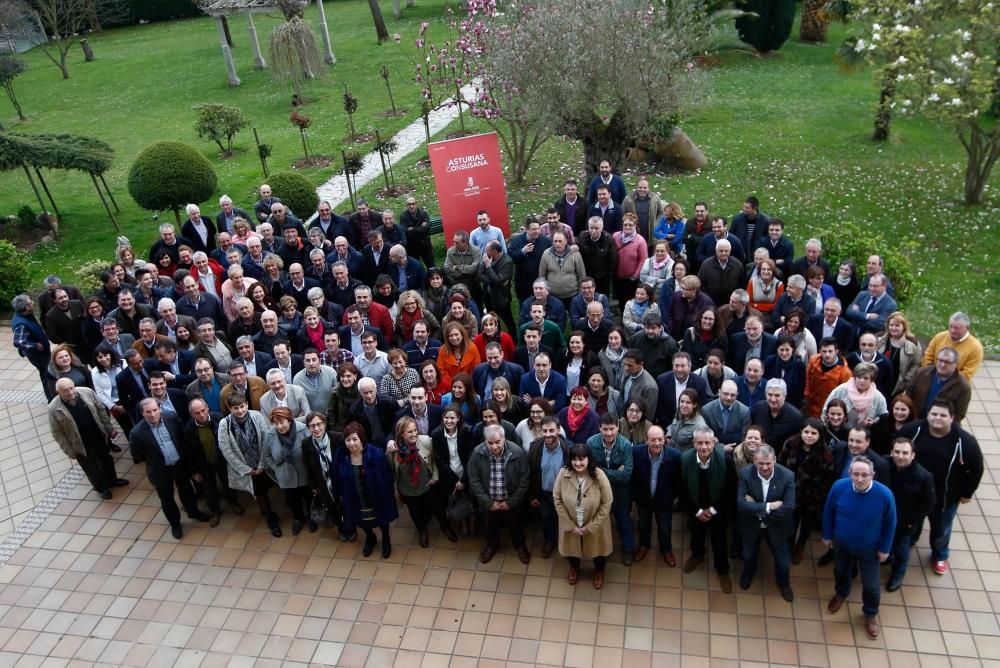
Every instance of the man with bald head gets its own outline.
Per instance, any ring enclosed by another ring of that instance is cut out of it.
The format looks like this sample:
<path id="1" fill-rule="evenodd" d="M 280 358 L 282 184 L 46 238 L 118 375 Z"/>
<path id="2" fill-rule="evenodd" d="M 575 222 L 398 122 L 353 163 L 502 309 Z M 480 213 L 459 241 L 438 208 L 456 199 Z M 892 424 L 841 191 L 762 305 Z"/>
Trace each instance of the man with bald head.
<path id="1" fill-rule="evenodd" d="M 302 263 L 296 262 L 291 263 L 287 263 L 289 279 L 281 283 L 282 295 L 293 297 L 296 301 L 299 312 L 304 311 L 310 304 L 308 297 L 308 291 L 314 287 L 321 287 L 318 281 L 314 279 L 306 277 Z"/>
<path id="2" fill-rule="evenodd" d="M 702 415 L 707 425 L 711 428 L 728 452 L 731 452 L 742 439 L 746 428 L 751 425 L 750 412 L 750 407 L 738 402 L 738 386 L 734 380 L 724 380 L 718 393 L 718 398 L 706 404 L 702 410 Z"/>
<path id="3" fill-rule="evenodd" d="M 720 239 L 716 242 L 714 257 L 703 262 L 698 272 L 698 276 L 702 284 L 702 291 L 709 295 L 717 307 L 727 304 L 733 291 L 741 287 L 744 279 L 744 267 L 741 261 L 732 256 L 733 244 L 726 239 Z"/>
<path id="4" fill-rule="evenodd" d="M 109 414 L 100 403 L 94 391 L 84 387 L 77 388 L 70 378 L 61 378 L 54 384 L 57 395 L 48 404 L 48 421 L 53 438 L 67 456 L 80 465 L 95 491 L 106 501 L 112 498 L 111 487 L 128 485 L 129 481 L 118 477 L 110 450 L 110 439 L 115 430 Z"/>
<path id="5" fill-rule="evenodd" d="M 188 410 L 191 418 L 183 425 L 184 452 L 193 481 L 205 494 L 210 517 L 210 526 L 214 527 L 219 524 L 221 512 L 219 482 L 222 482 L 222 492 L 235 515 L 244 515 L 244 509 L 240 503 L 235 491 L 229 487 L 227 463 L 218 447 L 218 432 L 221 414 L 210 410 L 208 405 L 204 400 L 196 398 L 189 403 Z"/>
<path id="6" fill-rule="evenodd" d="M 406 248 L 403 244 L 396 244 L 389 249 L 389 258 L 388 275 L 394 282 L 400 294 L 407 290 L 419 290 L 424 287 L 426 278 L 426 270 L 419 260 L 408 256 Z"/>

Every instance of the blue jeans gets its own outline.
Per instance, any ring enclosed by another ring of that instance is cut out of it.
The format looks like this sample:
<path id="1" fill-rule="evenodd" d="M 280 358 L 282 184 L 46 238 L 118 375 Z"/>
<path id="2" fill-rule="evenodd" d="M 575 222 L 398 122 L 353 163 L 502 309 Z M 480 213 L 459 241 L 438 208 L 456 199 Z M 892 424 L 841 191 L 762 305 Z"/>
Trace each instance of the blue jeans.
<path id="1" fill-rule="evenodd" d="M 631 520 L 629 511 L 631 504 L 621 503 L 615 501 L 612 505 L 612 511 L 622 543 L 624 553 L 631 553 L 635 548 L 635 541 L 633 525 Z"/>
<path id="2" fill-rule="evenodd" d="M 922 527 L 918 524 L 917 526 L 906 529 L 898 529 L 894 539 L 892 553 L 892 561 L 891 570 L 893 575 L 902 578 L 907 571 L 912 545 L 918 540 Z"/>
<path id="3" fill-rule="evenodd" d="M 877 615 L 880 601 L 880 564 L 876 550 L 864 551 L 854 551 L 834 546 L 835 559 L 834 563 L 835 589 L 837 595 L 845 599 L 849 596 L 853 578 L 851 574 L 852 566 L 857 563 L 861 578 L 863 590 L 862 594 L 863 612 L 866 617 L 872 617 Z"/>
<path id="4" fill-rule="evenodd" d="M 744 536 L 742 548 L 742 555 L 744 563 L 743 573 L 749 577 L 753 577 L 757 569 L 760 543 L 763 538 L 774 556 L 775 566 L 775 580 L 778 585 L 787 585 L 790 581 L 790 572 L 791 558 L 788 540 L 774 540 L 768 529 L 761 529 L 756 535 L 756 539 L 747 540 Z"/>
<path id="5" fill-rule="evenodd" d="M 953 523 L 957 514 L 959 504 L 955 503 L 943 509 L 937 504 L 928 516 L 930 527 L 930 542 L 933 561 L 946 561 L 949 557 L 949 546 Z"/>
<path id="6" fill-rule="evenodd" d="M 550 491 L 541 490 L 539 498 L 540 506 L 533 509 L 540 519 L 545 543 L 550 544 L 556 544 L 558 537 L 558 517 L 554 506 L 552 492 Z"/>
<path id="7" fill-rule="evenodd" d="M 639 546 L 649 549 L 652 545 L 652 524 L 655 519 L 658 546 L 660 554 L 665 554 L 672 551 L 672 539 L 671 535 L 672 523 L 672 510 L 658 511 L 649 506 L 637 505 L 638 517 Z"/>

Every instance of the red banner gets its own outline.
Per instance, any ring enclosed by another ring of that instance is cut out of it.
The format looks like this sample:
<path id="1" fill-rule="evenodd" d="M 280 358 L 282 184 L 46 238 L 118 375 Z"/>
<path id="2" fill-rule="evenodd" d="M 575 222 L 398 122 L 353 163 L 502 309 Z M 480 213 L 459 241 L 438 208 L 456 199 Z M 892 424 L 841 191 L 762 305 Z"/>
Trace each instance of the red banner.
<path id="1" fill-rule="evenodd" d="M 484 210 L 489 213 L 491 224 L 501 229 L 505 237 L 510 235 L 506 192 L 502 169 L 497 133 L 488 133 L 428 144 L 428 152 L 432 167 L 445 238 L 446 246 L 450 247 L 455 232 L 459 230 L 470 232 L 476 228 L 477 211 Z"/>

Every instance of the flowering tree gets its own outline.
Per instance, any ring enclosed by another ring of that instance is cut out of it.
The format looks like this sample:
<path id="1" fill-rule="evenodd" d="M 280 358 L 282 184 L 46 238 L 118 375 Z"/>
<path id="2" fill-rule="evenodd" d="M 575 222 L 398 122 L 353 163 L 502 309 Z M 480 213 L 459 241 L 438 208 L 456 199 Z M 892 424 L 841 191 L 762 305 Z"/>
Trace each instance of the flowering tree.
<path id="1" fill-rule="evenodd" d="M 993 0 L 853 0 L 854 16 L 863 26 L 864 34 L 853 42 L 854 51 L 877 66 L 882 84 L 882 104 L 901 114 L 920 114 L 953 127 L 967 154 L 964 192 L 966 204 L 979 204 L 992 169 L 1000 155 L 1000 126 L 989 114 L 995 99 L 998 81 L 998 45 L 1000 41 L 1000 3 Z"/>
<path id="2" fill-rule="evenodd" d="M 439 45 L 427 39 L 427 32 L 430 24 L 424 20 L 420 26 L 418 34 L 414 41 L 417 53 L 414 63 L 415 67 L 415 81 L 422 85 L 421 96 L 430 104 L 431 110 L 436 109 L 445 104 L 458 106 L 461 132 L 465 133 L 466 129 L 463 107 L 466 102 L 460 90 L 471 78 L 471 66 L 466 57 L 466 53 L 454 36 L 453 32 L 457 25 L 455 21 L 449 21 L 449 37 Z M 401 36 L 397 33 L 393 37 L 398 44 L 401 40 Z"/>
<path id="3" fill-rule="evenodd" d="M 472 111 L 497 129 L 516 178 L 522 178 L 535 149 L 549 134 L 562 134 L 582 141 L 587 175 L 592 176 L 603 158 L 619 164 L 635 139 L 651 131 L 657 121 L 673 115 L 694 97 L 702 79 L 690 60 L 709 39 L 713 26 L 701 0 L 466 0 L 468 17 L 458 25 L 457 48 L 466 56 L 465 80 L 476 78 L 480 90 Z"/>

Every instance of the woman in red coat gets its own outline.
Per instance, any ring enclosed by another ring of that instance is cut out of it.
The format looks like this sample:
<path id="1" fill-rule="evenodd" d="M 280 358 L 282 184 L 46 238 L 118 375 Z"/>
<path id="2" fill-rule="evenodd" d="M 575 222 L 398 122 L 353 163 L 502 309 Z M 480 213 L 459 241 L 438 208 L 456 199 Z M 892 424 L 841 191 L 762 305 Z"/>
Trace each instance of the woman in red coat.
<path id="1" fill-rule="evenodd" d="M 495 342 L 499 344 L 504 355 L 504 359 L 509 361 L 513 360 L 515 349 L 515 345 L 511 336 L 507 333 L 500 330 L 500 322 L 498 317 L 494 312 L 489 312 L 483 316 L 481 323 L 481 332 L 475 337 L 474 342 L 477 349 L 482 360 L 486 360 L 486 355 L 485 348 L 488 343 Z"/>
<path id="2" fill-rule="evenodd" d="M 621 307 L 624 308 L 625 303 L 633 297 L 640 275 L 642 267 L 648 257 L 648 248 L 646 240 L 637 232 L 637 216 L 631 212 L 624 215 L 621 230 L 612 234 L 618 253 L 618 262 L 615 278 L 615 291 Z"/>

